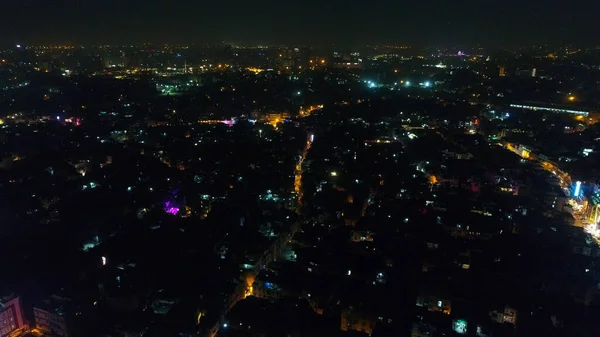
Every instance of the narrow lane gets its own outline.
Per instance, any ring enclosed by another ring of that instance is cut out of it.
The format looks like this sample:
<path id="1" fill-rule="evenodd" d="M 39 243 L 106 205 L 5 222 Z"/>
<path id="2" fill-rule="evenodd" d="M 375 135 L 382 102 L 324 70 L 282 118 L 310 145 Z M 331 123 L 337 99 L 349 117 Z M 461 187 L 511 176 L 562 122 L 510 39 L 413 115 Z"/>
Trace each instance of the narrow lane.
<path id="1" fill-rule="evenodd" d="M 303 220 L 300 215 L 303 201 L 303 188 L 302 184 L 303 168 L 303 164 L 314 139 L 314 135 L 311 134 L 307 140 L 301 155 L 295 167 L 294 182 L 294 192 L 296 195 L 296 211 L 298 218 L 291 226 L 287 232 L 281 233 L 277 240 L 264 252 L 251 271 L 247 272 L 245 276 L 245 282 L 241 282 L 233 291 L 224 309 L 219 316 L 219 320 L 208 332 L 207 337 L 215 337 L 225 322 L 225 317 L 236 304 L 247 297 L 253 295 L 253 284 L 261 270 L 267 268 L 269 264 L 277 259 L 281 254 L 286 245 L 290 243 L 296 233 L 300 230 Z"/>

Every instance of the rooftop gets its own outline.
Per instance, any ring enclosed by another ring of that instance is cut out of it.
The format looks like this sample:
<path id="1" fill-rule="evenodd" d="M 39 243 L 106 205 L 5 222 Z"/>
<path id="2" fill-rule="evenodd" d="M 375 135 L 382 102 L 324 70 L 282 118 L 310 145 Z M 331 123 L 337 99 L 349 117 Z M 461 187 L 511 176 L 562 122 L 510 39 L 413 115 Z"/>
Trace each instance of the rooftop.
<path id="1" fill-rule="evenodd" d="M 62 316 L 65 316 L 66 308 L 71 301 L 69 298 L 63 297 L 56 295 L 52 295 L 47 299 L 35 305 L 35 308 L 43 310 Z"/>

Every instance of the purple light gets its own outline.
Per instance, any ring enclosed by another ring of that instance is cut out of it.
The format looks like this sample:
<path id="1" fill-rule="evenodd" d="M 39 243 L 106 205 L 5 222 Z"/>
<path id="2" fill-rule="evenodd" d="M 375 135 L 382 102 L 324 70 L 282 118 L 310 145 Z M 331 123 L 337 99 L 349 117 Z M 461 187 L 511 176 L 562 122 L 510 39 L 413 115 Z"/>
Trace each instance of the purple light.
<path id="1" fill-rule="evenodd" d="M 173 215 L 177 215 L 180 209 L 177 207 L 171 207 L 171 203 L 170 201 L 166 201 L 164 206 L 165 212 Z"/>
<path id="2" fill-rule="evenodd" d="M 166 212 L 173 215 L 177 215 L 178 211 L 179 213 L 179 208 L 175 207 L 171 207 L 166 210 Z"/>

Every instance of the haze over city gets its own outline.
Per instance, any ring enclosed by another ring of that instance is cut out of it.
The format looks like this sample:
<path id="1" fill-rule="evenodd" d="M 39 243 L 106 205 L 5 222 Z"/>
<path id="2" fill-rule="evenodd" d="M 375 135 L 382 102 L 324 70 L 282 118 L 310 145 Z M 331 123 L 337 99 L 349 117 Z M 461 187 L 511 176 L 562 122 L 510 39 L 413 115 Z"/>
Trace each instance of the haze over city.
<path id="1" fill-rule="evenodd" d="M 352 47 L 367 44 L 395 43 L 402 44 L 478 44 L 486 46 L 519 46 L 531 44 L 591 44 L 599 42 L 593 33 L 597 30 L 596 14 L 600 9 L 599 2 L 529 1 L 506 0 L 502 1 L 394 1 L 384 0 L 351 2 L 338 0 L 324 2 L 313 0 L 284 2 L 271 0 L 252 1 L 232 0 L 228 1 L 154 0 L 108 0 L 97 2 L 83 0 L 47 1 L 9 1 L 4 4 L 0 19 L 1 41 L 5 43 L 78 43 L 91 44 L 114 43 L 211 43 L 225 41 L 236 44 L 303 44 L 321 46 L 336 44 Z"/>

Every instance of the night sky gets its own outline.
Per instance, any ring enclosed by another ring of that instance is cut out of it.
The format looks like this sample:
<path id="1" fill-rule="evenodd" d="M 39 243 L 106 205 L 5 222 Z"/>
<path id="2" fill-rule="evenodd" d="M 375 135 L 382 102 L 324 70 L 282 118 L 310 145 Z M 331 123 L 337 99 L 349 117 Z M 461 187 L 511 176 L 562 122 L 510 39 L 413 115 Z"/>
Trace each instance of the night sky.
<path id="1" fill-rule="evenodd" d="M 596 44 L 600 41 L 599 0 L 552 0 L 548 1 L 532 0 L 420 0 L 410 1 L 372 0 L 368 1 L 348 0 L 254 0 L 58 0 L 3 0 L 0 12 L 0 42 L 5 44 L 28 43 L 109 43 L 117 42 L 194 43 L 226 41 L 230 43 L 291 43 L 321 45 L 333 44 L 355 46 L 370 43 L 397 43 L 450 45 L 459 44 L 475 44 L 504 46 L 537 43 L 563 44 L 574 43 Z"/>

